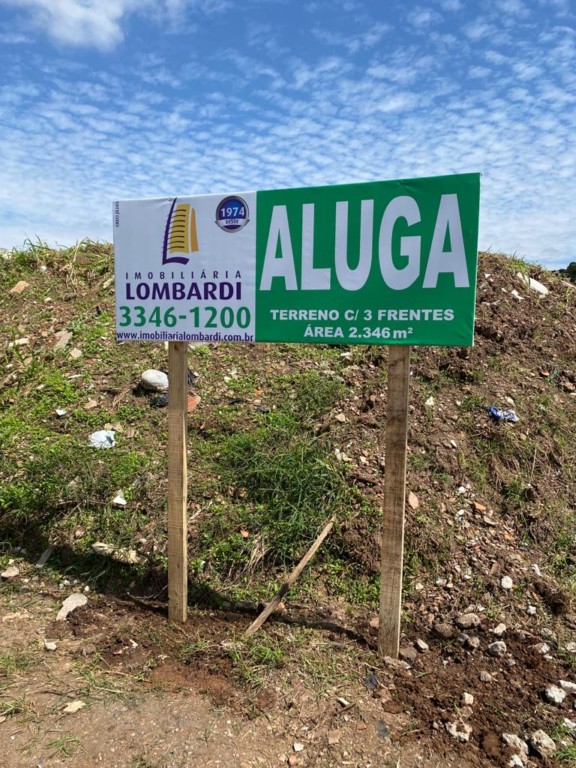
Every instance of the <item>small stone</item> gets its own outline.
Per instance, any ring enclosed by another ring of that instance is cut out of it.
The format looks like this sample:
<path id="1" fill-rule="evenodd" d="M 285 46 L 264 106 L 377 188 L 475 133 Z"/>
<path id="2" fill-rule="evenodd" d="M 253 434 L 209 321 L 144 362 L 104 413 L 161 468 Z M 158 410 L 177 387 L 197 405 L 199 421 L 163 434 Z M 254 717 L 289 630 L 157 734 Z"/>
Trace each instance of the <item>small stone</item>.
<path id="1" fill-rule="evenodd" d="M 513 588 L 513 583 L 512 579 L 508 576 L 503 576 L 500 583 L 502 588 L 505 590 L 512 590 Z"/>
<path id="2" fill-rule="evenodd" d="M 530 615 L 535 615 L 537 612 L 537 610 L 535 606 L 531 605 L 529 605 L 527 609 L 527 613 Z M 575 646 L 576 648 L 576 643 Z"/>
<path id="3" fill-rule="evenodd" d="M 345 423 L 347 419 L 346 418 L 345 414 L 341 413 L 338 413 L 335 417 L 336 420 L 341 423 Z"/>
<path id="4" fill-rule="evenodd" d="M 167 374 L 161 371 L 154 369 L 148 369 L 141 374 L 141 386 L 146 390 L 158 392 L 166 392 L 169 387 L 169 382 Z"/>
<path id="5" fill-rule="evenodd" d="M 29 283 L 25 281 L 21 280 L 16 283 L 9 291 L 10 294 L 15 295 L 21 294 L 25 289 L 29 287 Z"/>
<path id="6" fill-rule="evenodd" d="M 86 706 L 85 701 L 77 700 L 70 703 L 64 707 L 63 712 L 68 713 L 75 713 L 82 709 Z"/>
<path id="7" fill-rule="evenodd" d="M 450 639 L 454 638 L 455 634 L 455 630 L 451 625 L 444 623 L 440 622 L 435 624 L 433 628 L 434 633 L 441 639 Z"/>
<path id="8" fill-rule="evenodd" d="M 499 623 L 493 630 L 493 634 L 497 637 L 502 637 L 506 631 L 507 629 L 506 625 L 502 623 Z"/>
<path id="9" fill-rule="evenodd" d="M 194 394 L 190 394 L 187 398 L 187 412 L 190 413 L 194 411 L 197 407 L 201 401 L 200 396 Z"/>
<path id="10" fill-rule="evenodd" d="M 481 671 L 479 675 L 480 680 L 483 682 L 491 682 L 495 679 L 494 678 L 489 672 L 485 671 Z"/>
<path id="11" fill-rule="evenodd" d="M 65 599 L 56 617 L 57 621 L 65 620 L 70 613 L 78 608 L 87 604 L 88 600 L 85 594 L 78 593 L 74 593 Z"/>
<path id="12" fill-rule="evenodd" d="M 5 580 L 10 580 L 16 578 L 20 573 L 19 568 L 13 565 L 6 567 L 6 569 L 0 573 L 0 577 Z"/>
<path id="13" fill-rule="evenodd" d="M 424 641 L 420 639 L 416 639 L 416 647 L 419 652 L 422 653 L 429 651 L 429 645 Z"/>
<path id="14" fill-rule="evenodd" d="M 86 410 L 92 410 L 98 407 L 98 401 L 94 399 L 89 399 L 84 406 L 85 411 Z"/>
<path id="15" fill-rule="evenodd" d="M 78 359 L 83 356 L 81 355 L 83 354 L 81 350 L 77 348 L 73 348 L 70 352 L 69 354 L 72 359 Z"/>
<path id="16" fill-rule="evenodd" d="M 113 545 L 102 542 L 96 542 L 91 545 L 94 552 L 97 554 L 104 556 L 108 556 L 112 555 L 115 551 L 115 546 Z"/>
<path id="17" fill-rule="evenodd" d="M 411 491 L 408 495 L 408 503 L 411 508 L 411 509 L 415 510 L 419 508 L 419 500 L 416 494 L 412 492 Z"/>
<path id="18" fill-rule="evenodd" d="M 481 623 L 481 619 L 477 614 L 473 613 L 465 613 L 467 614 L 462 614 L 456 617 L 455 622 L 458 627 L 463 630 L 470 629 L 478 627 Z"/>
<path id="19" fill-rule="evenodd" d="M 370 620 L 369 624 L 370 628 L 374 629 L 378 629 L 379 627 L 379 618 L 380 617 L 376 616 Z"/>
<path id="20" fill-rule="evenodd" d="M 472 706 L 474 702 L 474 697 L 473 695 L 466 692 L 463 692 L 461 698 L 461 705 L 464 706 Z"/>
<path id="21" fill-rule="evenodd" d="M 400 658 L 407 662 L 412 663 L 416 661 L 418 654 L 417 650 L 414 647 L 408 646 L 399 649 L 399 654 Z"/>
<path id="22" fill-rule="evenodd" d="M 508 763 L 509 768 L 524 768 L 524 763 L 519 755 L 515 754 L 513 755 L 512 755 Z"/>
<path id="23" fill-rule="evenodd" d="M 576 654 L 576 642 L 568 642 L 564 647 L 565 651 L 572 654 Z"/>
<path id="24" fill-rule="evenodd" d="M 473 650 L 477 650 L 480 646 L 480 641 L 479 637 L 471 636 L 466 639 L 466 644 L 469 648 Z"/>
<path id="25" fill-rule="evenodd" d="M 388 656 L 383 657 L 383 662 L 390 668 L 397 671 L 410 669 L 410 665 L 406 662 L 402 660 L 393 658 Z"/>
<path id="26" fill-rule="evenodd" d="M 502 739 L 506 744 L 512 748 L 517 750 L 527 756 L 529 752 L 528 744 L 517 736 L 513 734 L 503 733 L 502 735 Z"/>
<path id="27" fill-rule="evenodd" d="M 534 645 L 532 647 L 538 654 L 542 655 L 546 655 L 548 654 L 550 650 L 550 646 L 547 644 L 542 642 Z"/>
<path id="28" fill-rule="evenodd" d="M 495 657 L 503 657 L 507 651 L 507 647 L 505 642 L 501 641 L 496 641 L 490 644 L 487 649 L 488 654 Z"/>
<path id="29" fill-rule="evenodd" d="M 341 735 L 340 731 L 334 730 L 328 732 L 327 736 L 328 740 L 328 744 L 332 746 L 338 744 L 340 740 Z"/>
<path id="30" fill-rule="evenodd" d="M 572 737 L 576 739 L 576 722 L 573 721 L 568 718 L 564 718 L 563 723 L 562 723 L 564 727 L 565 728 L 570 731 Z"/>
<path id="31" fill-rule="evenodd" d="M 560 680 L 559 683 L 560 688 L 568 694 L 572 694 L 576 695 L 576 683 L 573 682 Z"/>
<path id="32" fill-rule="evenodd" d="M 435 400 L 433 396 L 430 396 L 425 402 L 425 406 L 429 407 L 433 407 L 435 403 Z"/>
<path id="33" fill-rule="evenodd" d="M 293 766 L 297 765 L 298 761 L 298 757 L 295 755 L 290 755 L 288 759 L 288 765 Z"/>
<path id="34" fill-rule="evenodd" d="M 299 742 L 295 742 L 293 745 L 293 751 L 297 753 L 301 752 L 305 749 L 305 745 L 303 743 Z"/>
<path id="35" fill-rule="evenodd" d="M 56 351 L 61 350 L 65 348 L 72 337 L 73 333 L 63 330 L 55 333 L 55 341 L 52 348 Z"/>
<path id="36" fill-rule="evenodd" d="M 112 504 L 116 506 L 124 507 L 127 505 L 127 501 L 122 490 L 119 490 L 116 495 L 112 501 Z"/>
<path id="37" fill-rule="evenodd" d="M 545 697 L 547 701 L 555 705 L 559 705 L 563 702 L 566 697 L 566 692 L 560 688 L 553 685 L 548 685 L 545 690 Z"/>
<path id="38" fill-rule="evenodd" d="M 542 730 L 537 730 L 530 735 L 529 742 L 533 749 L 539 756 L 544 758 L 551 757 L 556 751 L 556 743 Z"/>
<path id="39" fill-rule="evenodd" d="M 54 651 L 58 648 L 56 642 L 52 641 L 47 641 L 49 640 L 44 639 L 44 646 L 45 650 L 50 651 Z"/>
<path id="40" fill-rule="evenodd" d="M 446 731 L 455 739 L 463 743 L 467 743 L 469 741 L 472 731 L 472 727 L 465 723 L 453 722 L 446 724 Z"/>
<path id="41" fill-rule="evenodd" d="M 67 414 L 67 409 L 61 408 L 57 408 L 55 411 L 56 415 L 61 418 Z"/>

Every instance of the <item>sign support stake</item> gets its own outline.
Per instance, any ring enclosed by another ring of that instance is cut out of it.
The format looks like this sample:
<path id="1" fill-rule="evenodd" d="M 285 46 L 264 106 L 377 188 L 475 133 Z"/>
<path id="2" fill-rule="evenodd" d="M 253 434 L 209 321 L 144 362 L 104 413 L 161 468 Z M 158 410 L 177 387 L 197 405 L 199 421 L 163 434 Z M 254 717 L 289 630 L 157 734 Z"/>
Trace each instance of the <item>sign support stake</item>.
<path id="1" fill-rule="evenodd" d="M 168 342 L 169 370 L 168 439 L 168 616 L 170 621 L 187 622 L 188 577 L 187 530 L 188 523 L 187 514 L 187 356 L 188 343 L 184 342 Z"/>
<path id="2" fill-rule="evenodd" d="M 410 346 L 389 346 L 388 391 L 385 460 L 385 478 L 381 554 L 381 582 L 378 648 L 380 655 L 397 658 L 399 650 L 403 567 L 404 515 L 405 504 L 409 384 Z"/>

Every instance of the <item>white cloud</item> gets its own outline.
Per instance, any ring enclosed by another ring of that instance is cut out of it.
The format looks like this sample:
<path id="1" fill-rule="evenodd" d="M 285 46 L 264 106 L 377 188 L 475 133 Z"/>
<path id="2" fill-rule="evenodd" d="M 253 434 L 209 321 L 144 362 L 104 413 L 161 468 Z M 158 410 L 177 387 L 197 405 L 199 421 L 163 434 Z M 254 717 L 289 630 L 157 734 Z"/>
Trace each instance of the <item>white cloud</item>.
<path id="1" fill-rule="evenodd" d="M 219 12 L 229 7 L 229 0 L 0 0 L 0 5 L 12 6 L 29 12 L 31 24 L 35 29 L 45 32 L 56 41 L 67 45 L 82 46 L 92 46 L 104 49 L 111 49 L 124 39 L 122 23 L 127 16 L 134 13 L 144 13 L 156 18 L 165 19 L 174 24 L 183 20 L 188 5 L 196 7 L 207 13 Z"/>

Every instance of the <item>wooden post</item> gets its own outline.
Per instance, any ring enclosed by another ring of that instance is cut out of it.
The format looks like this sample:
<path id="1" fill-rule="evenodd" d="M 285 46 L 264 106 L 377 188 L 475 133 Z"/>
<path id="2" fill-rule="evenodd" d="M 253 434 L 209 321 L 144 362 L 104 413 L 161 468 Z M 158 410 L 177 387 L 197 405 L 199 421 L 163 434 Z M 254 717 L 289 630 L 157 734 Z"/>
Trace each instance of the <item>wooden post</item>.
<path id="1" fill-rule="evenodd" d="M 168 616 L 171 621 L 185 622 L 187 618 L 188 574 L 187 539 L 187 379 L 187 342 L 169 342 L 168 348 L 169 362 L 168 442 Z"/>
<path id="2" fill-rule="evenodd" d="M 404 513 L 406 489 L 406 469 L 410 346 L 391 346 L 389 350 L 387 417 L 386 428 L 385 477 L 381 556 L 381 581 L 378 650 L 382 656 L 398 657 L 400 634 L 404 533 Z"/>

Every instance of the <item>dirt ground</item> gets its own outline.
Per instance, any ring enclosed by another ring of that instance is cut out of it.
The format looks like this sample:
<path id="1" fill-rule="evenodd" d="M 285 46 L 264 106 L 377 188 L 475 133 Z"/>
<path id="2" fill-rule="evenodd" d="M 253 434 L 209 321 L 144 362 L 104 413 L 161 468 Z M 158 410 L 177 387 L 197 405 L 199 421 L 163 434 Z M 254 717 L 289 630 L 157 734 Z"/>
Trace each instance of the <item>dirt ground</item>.
<path id="1" fill-rule="evenodd" d="M 334 610 L 315 615 L 291 608 L 268 625 L 268 632 L 286 644 L 299 628 L 306 628 L 305 645 L 288 662 L 255 679 L 232 651 L 243 646 L 242 633 L 253 617 L 246 611 L 193 611 L 185 626 L 168 624 L 163 604 L 93 595 L 62 622 L 54 618 L 69 588 L 40 581 L 29 565 L 20 584 L 4 586 L 0 599 L 0 628 L 3 657 L 15 661 L 0 674 L 2 712 L 9 712 L 0 726 L 3 747 L 0 762 L 1 768 L 53 768 L 57 766 L 127 768 L 185 768 L 189 766 L 337 766 L 415 768 L 506 766 L 513 751 L 500 740 L 503 730 L 516 734 L 554 727 L 560 713 L 570 717 L 570 696 L 559 711 L 543 703 L 542 692 L 551 681 L 572 678 L 570 663 L 558 656 L 546 658 L 533 647 L 541 639 L 518 630 L 506 637 L 508 652 L 505 658 L 492 658 L 482 650 L 494 640 L 486 616 L 475 630 L 482 647 L 474 652 L 456 637 L 440 638 L 422 621 L 410 628 L 408 640 L 425 639 L 430 649 L 402 665 L 375 661 L 375 631 L 363 618 L 351 622 Z M 451 721 L 473 723 L 473 736 L 468 744 L 460 744 L 445 732 Z M 315 659 L 320 671 L 311 677 L 299 664 L 304 658 Z M 339 674 L 331 677 L 322 671 L 323 659 L 334 663 Z M 475 697 L 469 712 L 461 704 L 464 691 Z M 64 708 L 74 702 L 83 702 L 79 711 L 68 713 Z M 490 682 L 481 682 L 480 672 L 491 674 Z M 45 641 L 56 643 L 56 650 L 46 650 Z"/>
<path id="2" fill-rule="evenodd" d="M 0 627 L 3 654 L 22 660 L 22 667 L 0 677 L 3 711 L 9 701 L 20 708 L 0 724 L 1 768 L 54 768 L 58 766 L 124 768 L 246 767 L 291 765 L 304 766 L 380 766 L 441 768 L 473 766 L 447 744 L 433 744 L 414 717 L 409 688 L 398 697 L 403 681 L 394 691 L 393 674 L 380 678 L 359 668 L 355 681 L 346 671 L 341 685 L 319 693 L 291 670 L 257 688 L 238 680 L 227 658 L 201 658 L 185 664 L 178 656 L 178 647 L 199 638 L 215 646 L 228 644 L 247 626 L 250 617 L 239 613 L 193 612 L 185 626 L 169 626 L 162 612 L 91 594 L 87 607 L 78 609 L 62 622 L 54 619 L 63 597 L 53 585 L 33 589 L 5 588 L 0 596 Z M 335 642 L 327 631 L 315 630 L 313 641 L 325 644 L 325 653 L 341 653 L 344 665 L 347 643 Z M 80 701 L 85 705 L 76 712 L 65 713 L 66 705 Z M 44 639 L 56 642 L 56 651 L 45 650 Z"/>

